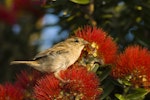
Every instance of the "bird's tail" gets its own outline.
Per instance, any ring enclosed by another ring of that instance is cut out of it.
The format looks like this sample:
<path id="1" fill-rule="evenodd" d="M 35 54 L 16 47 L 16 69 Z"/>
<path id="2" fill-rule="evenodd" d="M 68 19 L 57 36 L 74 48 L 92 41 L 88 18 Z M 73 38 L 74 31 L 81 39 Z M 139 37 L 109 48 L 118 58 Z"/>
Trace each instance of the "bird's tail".
<path id="1" fill-rule="evenodd" d="M 18 64 L 25 64 L 31 66 L 38 66 L 39 64 L 35 61 L 13 61 L 9 64 L 11 65 Z"/>

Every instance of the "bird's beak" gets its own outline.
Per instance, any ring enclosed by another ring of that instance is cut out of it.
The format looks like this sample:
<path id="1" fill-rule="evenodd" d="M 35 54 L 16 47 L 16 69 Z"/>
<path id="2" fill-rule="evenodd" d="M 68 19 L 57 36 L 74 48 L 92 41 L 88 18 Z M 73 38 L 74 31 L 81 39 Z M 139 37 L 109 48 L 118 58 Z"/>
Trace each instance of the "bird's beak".
<path id="1" fill-rule="evenodd" d="M 84 44 L 87 45 L 85 44 L 90 44 L 88 41 L 84 40 Z"/>

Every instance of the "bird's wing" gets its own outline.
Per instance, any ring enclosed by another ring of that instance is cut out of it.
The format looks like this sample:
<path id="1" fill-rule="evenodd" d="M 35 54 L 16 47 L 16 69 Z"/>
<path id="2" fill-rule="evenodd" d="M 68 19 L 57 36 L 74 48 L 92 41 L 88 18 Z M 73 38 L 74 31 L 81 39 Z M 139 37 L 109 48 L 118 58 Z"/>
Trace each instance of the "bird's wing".
<path id="1" fill-rule="evenodd" d="M 57 46 L 59 47 L 54 47 L 46 50 L 42 52 L 41 52 L 35 56 L 33 60 L 35 60 L 45 57 L 52 55 L 55 55 L 53 56 L 64 54 L 70 52 L 63 47 L 64 46 L 61 47 Z"/>
<path id="2" fill-rule="evenodd" d="M 41 59 L 39 58 L 47 57 L 50 51 L 51 52 L 53 51 L 51 49 L 47 49 L 47 50 L 41 52 L 36 55 L 33 59 L 34 60 Z"/>

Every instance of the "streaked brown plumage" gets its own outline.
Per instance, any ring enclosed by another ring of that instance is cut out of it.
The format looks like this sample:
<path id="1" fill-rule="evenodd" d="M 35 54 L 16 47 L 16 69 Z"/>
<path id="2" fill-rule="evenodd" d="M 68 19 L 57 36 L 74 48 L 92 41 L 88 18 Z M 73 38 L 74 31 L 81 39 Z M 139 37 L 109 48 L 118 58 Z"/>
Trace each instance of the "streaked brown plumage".
<path id="1" fill-rule="evenodd" d="M 53 46 L 53 47 L 46 50 L 36 55 L 32 61 L 12 61 L 11 64 L 25 64 L 30 66 L 39 71 L 44 72 L 54 72 L 55 77 L 63 81 L 60 77 L 59 74 L 59 73 L 61 70 L 65 70 L 70 66 L 76 62 L 80 55 L 82 50 L 83 50 L 84 47 L 88 42 L 82 39 L 83 38 L 74 37 L 73 38 L 69 38 L 64 41 L 57 44 Z"/>

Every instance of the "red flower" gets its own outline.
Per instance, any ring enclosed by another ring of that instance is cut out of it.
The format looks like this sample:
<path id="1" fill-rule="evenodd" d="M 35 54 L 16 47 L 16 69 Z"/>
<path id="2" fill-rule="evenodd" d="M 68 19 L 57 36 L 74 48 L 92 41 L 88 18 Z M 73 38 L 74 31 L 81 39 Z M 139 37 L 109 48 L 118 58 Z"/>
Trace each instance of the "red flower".
<path id="1" fill-rule="evenodd" d="M 87 69 L 82 67 L 75 66 L 71 68 L 70 68 L 65 71 L 61 71 L 60 75 L 62 79 L 66 80 L 66 83 L 64 83 L 55 78 L 53 75 L 48 75 L 42 79 L 38 81 L 38 83 L 35 88 L 35 95 L 37 99 L 44 100 L 55 100 L 53 99 L 62 100 L 72 100 L 73 98 L 79 100 L 94 100 L 101 94 L 101 90 L 99 88 L 99 81 L 95 74 L 87 71 Z"/>
<path id="2" fill-rule="evenodd" d="M 112 37 L 108 36 L 109 35 L 100 28 L 93 27 L 87 26 L 82 29 L 79 29 L 75 32 L 76 36 L 80 37 L 86 40 L 92 44 L 90 45 L 96 49 L 96 51 L 92 50 L 92 54 L 93 52 L 97 54 L 93 54 L 96 55 L 98 55 L 102 60 L 103 58 L 104 63 L 106 64 L 110 64 L 114 63 L 116 57 L 117 49 L 118 48 L 114 41 L 113 41 Z"/>
<path id="3" fill-rule="evenodd" d="M 73 97 L 77 99 L 78 97 L 78 100 L 94 100 L 101 94 L 102 90 L 99 89 L 99 80 L 96 76 L 95 73 L 89 72 L 88 72 L 86 68 L 81 66 L 73 66 L 73 67 L 61 73 L 61 75 L 62 79 L 67 80 L 70 82 L 66 84 L 63 88 L 64 92 L 68 94 L 67 96 Z"/>
<path id="4" fill-rule="evenodd" d="M 7 6 L 2 6 L 4 5 L 0 4 L 0 21 L 2 21 L 10 25 L 12 25 L 16 23 L 17 19 L 17 17 L 18 17 L 24 13 L 27 13 L 34 14 L 39 17 L 43 16 L 44 12 L 43 10 L 37 8 L 41 8 L 38 6 L 43 5 L 41 4 L 45 1 L 38 1 L 34 0 L 36 1 L 28 0 L 11 0 L 13 1 L 9 4 L 8 8 Z M 34 7 L 37 6 L 39 7 Z"/>
<path id="5" fill-rule="evenodd" d="M 141 87 L 142 86 L 147 87 L 148 84 L 150 84 L 150 72 L 149 74 L 150 70 L 150 52 L 145 48 L 143 48 L 139 46 L 129 46 L 129 47 L 125 49 L 124 53 L 120 54 L 116 63 L 116 68 L 112 70 L 114 71 L 112 73 L 113 77 L 117 78 L 126 79 L 132 83 L 133 85 L 133 86 L 137 87 Z"/>
<path id="6" fill-rule="evenodd" d="M 2 21 L 10 25 L 11 25 L 15 24 L 16 20 L 14 15 L 11 11 L 7 10 L 9 9 L 4 6 L 0 4 L 0 21 Z"/>
<path id="7" fill-rule="evenodd" d="M 1 84 L 0 86 L 0 100 L 4 100 L 5 98 L 6 90 Z"/>
<path id="8" fill-rule="evenodd" d="M 50 75 L 47 75 L 43 78 L 37 82 L 37 84 L 34 89 L 35 95 L 35 97 L 39 100 L 53 100 L 59 97 L 60 92 L 61 94 L 60 81 L 58 79 L 57 80 L 53 74 L 48 74 Z"/>
<path id="9" fill-rule="evenodd" d="M 38 1 L 34 0 L 36 1 L 28 0 L 13 0 L 12 5 L 12 12 L 16 13 L 17 14 L 22 14 L 24 12 L 29 12 L 27 13 L 31 12 L 29 13 L 34 14 L 39 16 L 43 15 L 43 13 L 41 9 L 37 9 L 40 8 L 40 4 L 41 6 L 43 1 L 39 2 L 41 1 Z M 37 6 L 39 7 L 36 7 Z"/>
<path id="10" fill-rule="evenodd" d="M 39 72 L 35 70 L 31 71 L 30 73 L 26 71 L 22 71 L 20 75 L 19 73 L 17 76 L 17 81 L 15 83 L 16 88 L 17 87 L 24 92 L 24 98 L 33 98 L 32 94 L 32 90 L 35 85 L 35 84 L 37 80 L 37 79 L 41 78 L 42 74 Z"/>
<path id="11" fill-rule="evenodd" d="M 0 100 L 23 100 L 23 95 L 22 91 L 13 85 L 8 83 L 4 85 L 5 86 L 0 85 Z"/>
<path id="12" fill-rule="evenodd" d="M 21 87 L 19 88 L 25 89 L 33 87 L 35 84 L 37 79 L 38 79 L 43 75 L 41 73 L 35 70 L 31 71 L 30 73 L 26 71 L 22 71 L 20 72 L 22 73 L 17 75 L 17 79 L 16 80 L 18 81 L 15 82 L 16 86 Z"/>

